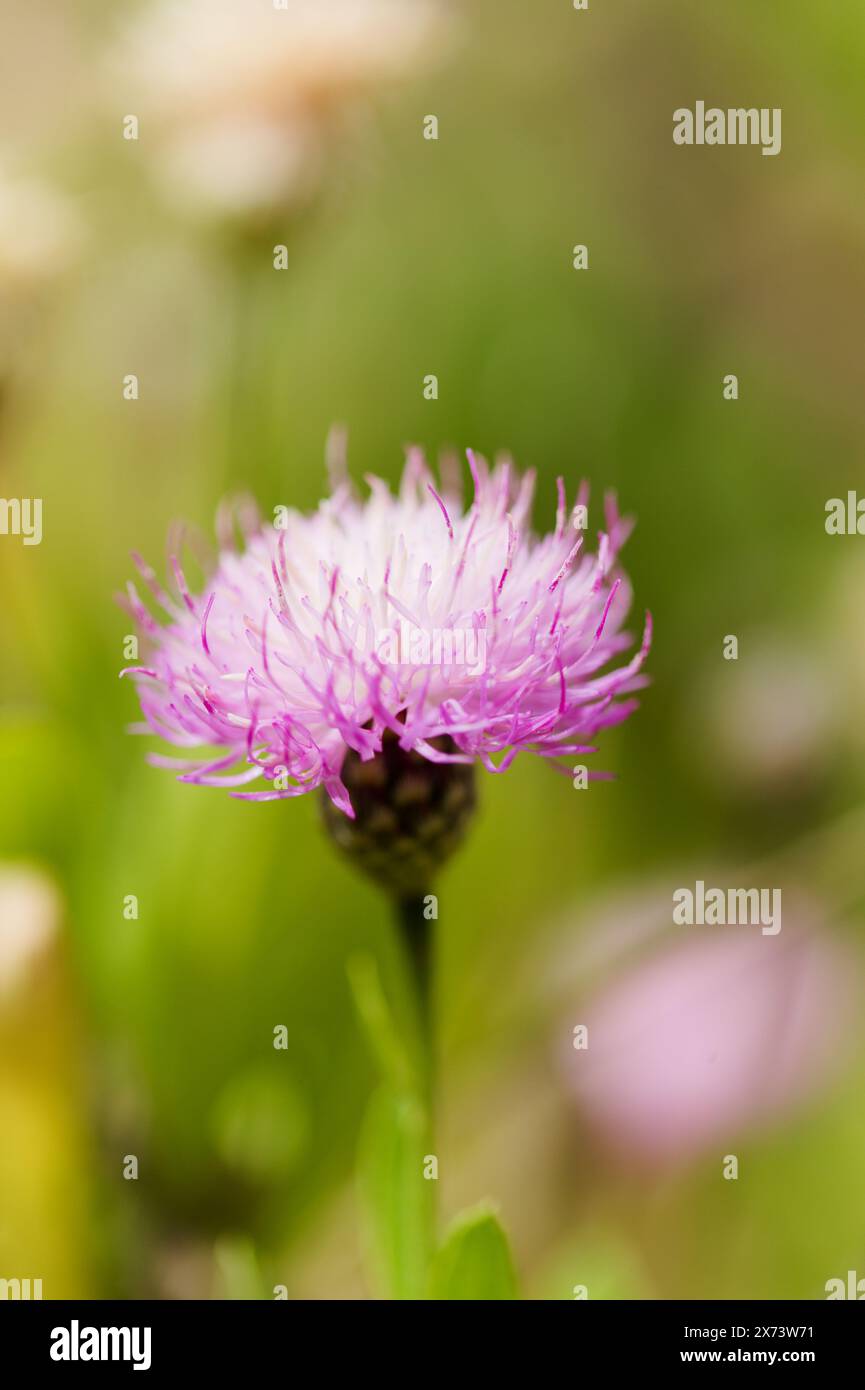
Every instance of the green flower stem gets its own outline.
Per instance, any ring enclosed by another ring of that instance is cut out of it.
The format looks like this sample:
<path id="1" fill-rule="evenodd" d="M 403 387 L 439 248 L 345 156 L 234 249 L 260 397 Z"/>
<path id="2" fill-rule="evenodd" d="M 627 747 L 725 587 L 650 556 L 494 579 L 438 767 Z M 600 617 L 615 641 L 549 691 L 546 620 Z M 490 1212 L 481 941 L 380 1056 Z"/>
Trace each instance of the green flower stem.
<path id="1" fill-rule="evenodd" d="M 410 968 L 414 989 L 421 1053 L 421 1092 L 426 1106 L 430 1128 L 432 1127 L 435 1079 L 434 976 L 434 945 L 433 940 L 434 924 L 424 916 L 424 896 L 410 896 L 397 899 L 397 918 Z"/>

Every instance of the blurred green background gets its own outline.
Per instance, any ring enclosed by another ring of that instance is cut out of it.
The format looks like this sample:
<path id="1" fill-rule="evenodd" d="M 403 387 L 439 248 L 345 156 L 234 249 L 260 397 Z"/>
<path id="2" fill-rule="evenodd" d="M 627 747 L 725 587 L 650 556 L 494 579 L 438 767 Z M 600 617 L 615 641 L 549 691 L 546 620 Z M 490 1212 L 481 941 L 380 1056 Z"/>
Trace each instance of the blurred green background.
<path id="1" fill-rule="evenodd" d="M 344 962 L 359 947 L 375 952 L 396 1001 L 404 987 L 392 926 L 375 892 L 336 860 L 321 834 L 315 798 L 259 806 L 184 785 L 145 764 L 132 685 L 117 680 L 129 621 L 114 602 L 138 549 L 162 572 L 168 524 L 182 517 L 210 536 L 219 498 L 243 487 L 263 506 L 314 506 L 324 491 L 324 441 L 334 421 L 348 426 L 350 470 L 398 478 L 404 444 L 507 451 L 539 472 L 536 525 L 551 524 L 557 475 L 615 489 L 638 524 L 624 556 L 636 593 L 635 629 L 650 606 L 657 632 L 642 709 L 592 760 L 619 778 L 581 795 L 530 758 L 499 779 L 482 774 L 477 829 L 440 884 L 441 1202 L 445 1217 L 465 1202 L 492 1196 L 511 1234 L 526 1297 L 568 1297 L 580 1281 L 597 1297 L 821 1297 L 825 1279 L 865 1265 L 863 1054 L 857 1044 L 831 1086 L 768 1132 L 742 1138 L 748 1171 L 733 1200 L 713 1155 L 660 1175 L 618 1169 L 587 1137 L 555 1059 L 580 1012 L 562 994 L 559 963 L 592 927 L 592 904 L 624 886 L 669 885 L 786 852 L 832 933 L 855 948 L 865 926 L 862 846 L 865 540 L 825 535 L 825 500 L 862 485 L 865 412 L 860 345 L 865 297 L 865 19 L 860 2 L 671 3 L 470 0 L 447 55 L 371 99 L 351 138 L 336 142 L 314 199 L 261 225 L 228 228 L 172 208 L 148 173 L 148 143 L 120 139 L 123 98 L 102 95 L 97 77 L 120 7 L 7 2 L 0 25 L 0 106 L 5 150 L 68 195 L 85 230 L 72 262 L 25 304 L 2 302 L 11 330 L 0 395 L 0 493 L 45 499 L 42 545 L 0 536 L 0 861 L 45 874 L 59 893 L 57 941 L 26 986 L 0 1004 L 0 1277 L 43 1277 L 45 1297 L 237 1296 L 362 1297 L 373 1293 L 363 1271 L 352 1175 L 356 1137 L 375 1071 L 350 1001 Z M 783 108 L 783 151 L 675 148 L 671 112 L 695 102 Z M 724 635 L 739 635 L 739 663 L 721 659 Z M 273 272 L 272 246 L 290 246 L 289 270 Z M 139 374 L 140 400 L 123 400 L 122 377 Z M 724 401 L 722 378 L 737 373 L 741 398 Z M 438 142 L 421 138 L 426 113 L 439 116 Z M 589 270 L 573 270 L 574 244 L 589 246 Z M 139 1181 L 122 1179 L 126 1154 L 140 1159 Z M 426 374 L 439 376 L 439 400 L 423 399 Z M 125 895 L 139 897 L 139 920 L 123 919 Z M 273 1051 L 275 1025 L 287 1025 L 288 1051 Z"/>

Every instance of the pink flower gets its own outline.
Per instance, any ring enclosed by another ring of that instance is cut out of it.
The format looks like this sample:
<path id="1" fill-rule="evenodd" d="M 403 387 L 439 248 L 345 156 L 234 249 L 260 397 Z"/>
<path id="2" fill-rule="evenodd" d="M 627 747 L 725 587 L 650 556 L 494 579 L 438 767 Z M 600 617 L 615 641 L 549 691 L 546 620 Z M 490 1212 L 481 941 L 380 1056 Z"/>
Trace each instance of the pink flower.
<path id="1" fill-rule="evenodd" d="M 849 965 L 840 949 L 827 938 L 798 923 L 769 938 L 747 927 L 695 928 L 691 931 L 725 933 L 695 937 L 664 949 L 605 987 L 585 1011 L 588 1048 L 569 1051 L 566 1073 L 590 1125 L 611 1150 L 635 1161 L 658 1166 L 689 1159 L 717 1144 L 720 1154 L 747 1128 L 769 1124 L 804 1100 L 826 1081 L 836 1056 L 848 997 L 845 976 Z"/>
<path id="2" fill-rule="evenodd" d="M 626 719 L 636 701 L 618 698 L 645 684 L 640 672 L 650 642 L 650 618 L 638 653 L 618 669 L 604 670 L 632 641 L 620 628 L 629 606 L 629 588 L 615 561 L 630 528 L 609 496 L 596 556 L 582 554 L 583 536 L 573 528 L 561 479 L 556 530 L 539 539 L 528 528 L 534 476 L 518 477 L 507 460 L 492 469 L 469 452 L 475 498 L 464 508 L 456 475 L 438 486 L 419 451 L 410 450 L 397 496 L 379 478 L 369 477 L 370 496 L 361 501 L 345 478 L 309 517 L 280 507 L 273 526 L 264 526 L 247 510 L 239 519 L 246 543 L 240 552 L 233 547 L 234 517 L 223 512 L 218 566 L 199 597 L 190 593 L 177 557 L 170 560 L 178 597 L 166 594 L 149 567 L 135 557 L 145 583 L 169 621 L 161 625 L 150 615 L 131 583 L 127 600 L 152 649 L 145 664 L 128 670 L 137 682 L 145 724 L 135 731 L 156 733 L 177 746 L 217 751 L 184 761 L 152 759 L 181 769 L 179 780 L 234 788 L 264 779 L 268 788 L 233 794 L 258 800 L 294 796 L 322 785 L 342 811 L 354 814 L 339 772 L 349 748 L 368 761 L 379 752 L 388 729 L 404 748 L 435 762 L 481 762 L 491 773 L 504 771 L 520 751 L 529 750 L 549 759 L 583 757 L 600 730 Z"/>

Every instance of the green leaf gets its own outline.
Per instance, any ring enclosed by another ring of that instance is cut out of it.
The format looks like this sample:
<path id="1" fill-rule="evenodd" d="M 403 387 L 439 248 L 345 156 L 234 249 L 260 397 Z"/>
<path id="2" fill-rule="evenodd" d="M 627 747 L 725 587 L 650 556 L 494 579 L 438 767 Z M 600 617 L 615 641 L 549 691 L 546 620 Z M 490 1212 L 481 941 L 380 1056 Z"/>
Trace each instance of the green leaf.
<path id="1" fill-rule="evenodd" d="M 433 1241 L 434 1211 L 434 1181 L 424 1177 L 428 1132 L 424 1108 L 414 1095 L 385 1086 L 373 1096 L 362 1132 L 358 1173 L 365 1220 L 366 1247 L 375 1287 L 383 1296 L 396 1299 L 423 1299 Z"/>
<path id="2" fill-rule="evenodd" d="M 515 1271 L 507 1237 L 494 1209 L 487 1203 L 482 1203 L 461 1214 L 454 1223 L 435 1259 L 430 1286 L 430 1297 L 437 1300 L 471 1300 L 484 1301 L 517 1300 L 519 1296 Z"/>

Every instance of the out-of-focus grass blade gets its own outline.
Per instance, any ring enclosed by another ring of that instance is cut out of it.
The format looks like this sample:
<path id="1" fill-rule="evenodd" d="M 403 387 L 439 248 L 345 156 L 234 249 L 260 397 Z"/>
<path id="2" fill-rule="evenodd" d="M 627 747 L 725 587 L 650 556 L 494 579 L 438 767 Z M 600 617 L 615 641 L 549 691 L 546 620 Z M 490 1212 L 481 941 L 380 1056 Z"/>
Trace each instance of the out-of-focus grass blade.
<path id="1" fill-rule="evenodd" d="M 272 1297 L 266 1286 L 252 1241 L 245 1236 L 225 1236 L 215 1243 L 214 1256 L 221 1289 L 221 1296 L 229 1300 L 256 1301 Z"/>
<path id="2" fill-rule="evenodd" d="M 358 1015 L 371 1048 L 383 1075 L 395 1092 L 417 1094 L 419 1080 L 416 1066 L 394 1018 L 383 989 L 377 965 L 372 955 L 358 953 L 347 962 L 347 971 Z"/>
<path id="3" fill-rule="evenodd" d="M 372 1097 L 361 1139 L 358 1173 L 363 1210 L 366 1249 L 375 1290 L 384 1296 L 397 1299 L 422 1299 L 425 1295 L 432 1246 L 434 1218 L 434 1183 L 423 1175 L 428 1133 L 424 1108 L 418 1098 L 410 1092 L 398 1092 L 386 1084 Z"/>

